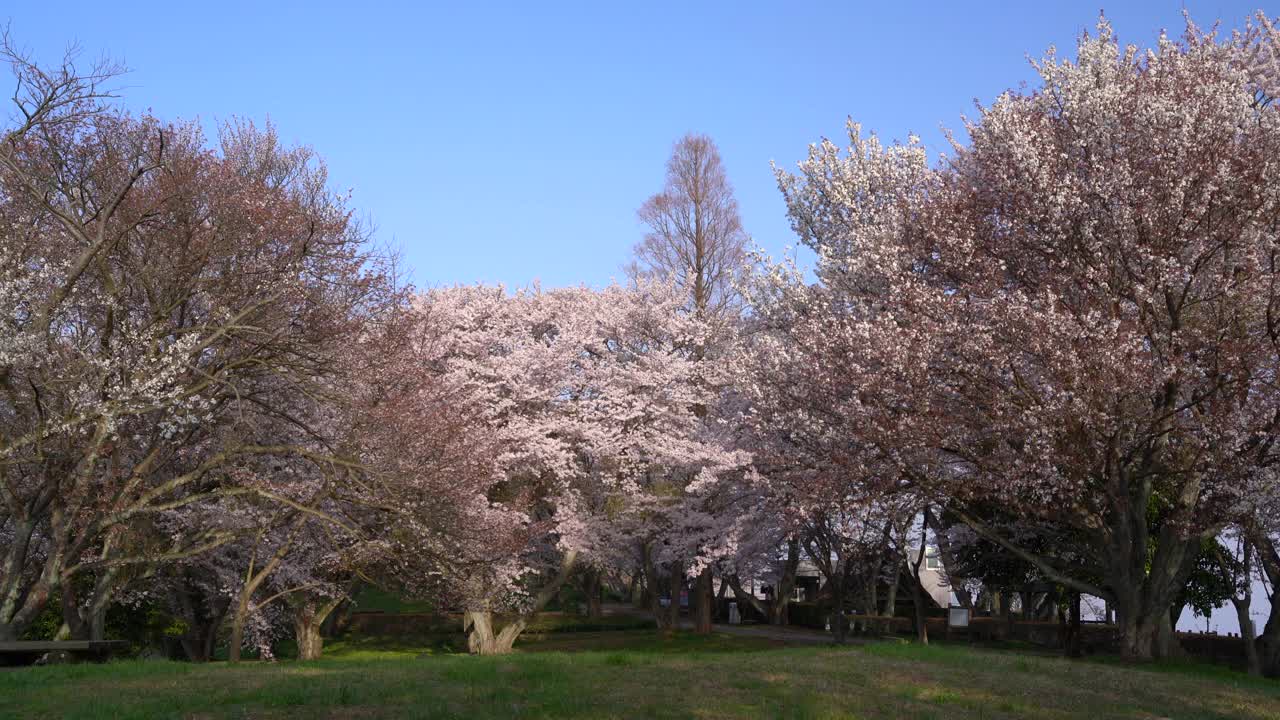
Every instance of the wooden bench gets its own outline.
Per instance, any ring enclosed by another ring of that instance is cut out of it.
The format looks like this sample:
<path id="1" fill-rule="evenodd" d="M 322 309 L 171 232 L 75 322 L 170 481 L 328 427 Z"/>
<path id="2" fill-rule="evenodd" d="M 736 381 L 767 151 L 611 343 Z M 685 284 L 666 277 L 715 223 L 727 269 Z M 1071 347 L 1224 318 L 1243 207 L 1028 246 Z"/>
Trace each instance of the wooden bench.
<path id="1" fill-rule="evenodd" d="M 0 665 L 30 665 L 48 653 L 67 653 L 71 658 L 89 660 L 99 662 L 106 660 L 113 654 L 127 649 L 129 645 L 128 641 L 118 640 L 88 641 L 28 641 L 0 642 Z"/>

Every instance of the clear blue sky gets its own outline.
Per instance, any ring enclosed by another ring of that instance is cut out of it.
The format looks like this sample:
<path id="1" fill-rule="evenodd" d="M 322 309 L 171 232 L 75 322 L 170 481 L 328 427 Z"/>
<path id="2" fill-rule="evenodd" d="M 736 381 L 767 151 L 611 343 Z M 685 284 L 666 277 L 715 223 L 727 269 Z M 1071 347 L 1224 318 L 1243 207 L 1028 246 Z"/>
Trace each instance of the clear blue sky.
<path id="1" fill-rule="evenodd" d="M 1094 24 L 1101 3 L 1124 41 L 1150 42 L 1161 27 L 1181 30 L 1181 1 L 1067 3 L 879 3 L 880 9 L 858 9 L 853 2 L 684 3 L 448 3 L 435 7 L 365 3 L 173 3 L 11 2 L 0 4 L 18 42 L 52 61 L 69 41 L 78 41 L 89 55 L 106 52 L 129 64 L 127 104 L 169 118 L 199 118 L 208 124 L 234 115 L 275 121 L 285 139 L 314 146 L 327 159 L 336 189 L 353 188 L 356 208 L 377 226 L 380 239 L 398 244 L 419 285 L 485 282 L 599 285 L 619 274 L 641 232 L 634 209 L 661 186 L 664 161 L 674 140 L 687 131 L 707 132 L 719 143 L 750 234 L 774 255 L 794 241 L 768 163 L 792 166 L 820 136 L 840 137 L 847 115 L 891 140 L 916 131 L 934 151 L 942 149 L 941 126 L 958 127 L 961 114 L 1032 77 L 1026 59 L 1052 44 L 1069 51 L 1079 31 Z M 1238 25 L 1258 2 L 1186 2 L 1197 22 Z"/>

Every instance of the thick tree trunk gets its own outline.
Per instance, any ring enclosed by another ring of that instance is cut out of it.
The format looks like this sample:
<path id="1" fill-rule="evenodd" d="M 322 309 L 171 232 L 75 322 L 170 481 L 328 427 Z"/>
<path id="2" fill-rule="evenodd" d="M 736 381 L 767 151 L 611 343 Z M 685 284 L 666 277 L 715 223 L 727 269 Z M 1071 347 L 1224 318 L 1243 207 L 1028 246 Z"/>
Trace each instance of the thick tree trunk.
<path id="1" fill-rule="evenodd" d="M 1145 506 L 1134 508 L 1129 522 L 1115 524 L 1119 536 L 1111 543 L 1114 551 L 1108 558 L 1107 586 L 1112 589 L 1121 637 L 1121 657 L 1135 661 L 1169 658 L 1178 648 L 1170 615 L 1177 596 L 1181 593 L 1200 552 L 1200 539 L 1196 537 L 1181 537 L 1172 522 L 1157 533 L 1152 553 Z"/>
<path id="2" fill-rule="evenodd" d="M 1280 611 L 1273 595 L 1273 609 L 1263 630 L 1254 643 L 1261 673 L 1266 677 L 1280 679 Z"/>
<path id="3" fill-rule="evenodd" d="M 30 625 L 44 608 L 57 588 L 57 583 L 42 576 L 28 591 L 25 599 L 21 604 L 16 606 L 16 611 L 6 619 L 0 613 L 0 641 L 9 641 L 16 640 Z"/>
<path id="4" fill-rule="evenodd" d="M 1137 616 L 1122 613 L 1118 619 L 1121 633 L 1121 657 L 1128 660 L 1141 660 L 1164 659 L 1170 657 L 1174 650 L 1174 641 L 1168 608 L 1158 608 Z"/>
<path id="5" fill-rule="evenodd" d="M 308 598 L 296 607 L 294 615 L 295 637 L 298 649 L 298 660 L 317 660 L 322 656 L 323 646 L 322 626 L 337 607 L 344 601 L 340 596 L 323 603 Z"/>
<path id="6" fill-rule="evenodd" d="M 4 549 L 3 563 L 0 567 L 0 642 L 15 641 L 25 629 L 25 625 L 21 624 L 16 617 L 23 606 L 22 589 L 24 570 L 28 561 L 30 542 L 36 526 L 35 522 L 27 519 L 15 518 L 10 521 L 11 536 L 7 545 Z"/>
<path id="7" fill-rule="evenodd" d="M 471 654 L 480 655 L 490 655 L 507 654 L 511 652 L 515 641 L 527 626 L 529 621 L 529 615 L 522 615 L 512 620 L 498 632 L 494 633 L 493 618 L 491 611 L 482 608 L 467 610 L 464 615 L 464 630 L 468 632 L 468 649 Z"/>
<path id="8" fill-rule="evenodd" d="M 492 614 L 488 609 L 477 608 L 464 611 L 464 630 L 467 634 L 468 650 L 471 654 L 479 655 L 499 654 L 496 645 L 496 639 L 493 631 Z"/>
<path id="9" fill-rule="evenodd" d="M 464 631 L 468 633 L 468 649 L 472 654 L 485 655 L 510 653 L 516 640 L 530 622 L 558 592 L 568 580 L 575 567 L 577 552 L 571 549 L 563 557 L 558 571 L 534 596 L 528 610 L 517 617 L 495 634 L 492 614 L 487 604 L 467 609 L 464 613 Z"/>
<path id="10" fill-rule="evenodd" d="M 1254 531 L 1249 534 L 1249 539 L 1256 553 L 1257 558 L 1273 591 L 1270 597 L 1270 611 L 1262 632 L 1254 642 L 1260 668 L 1263 675 L 1270 678 L 1280 678 L 1280 593 L 1274 592 L 1275 587 L 1280 587 L 1280 553 L 1272 539 L 1264 533 Z"/>
<path id="11" fill-rule="evenodd" d="M 694 587 L 695 601 L 694 605 L 695 615 L 695 634 L 710 634 L 712 630 L 712 606 L 713 594 L 712 571 L 708 566 L 698 575 Z"/>
<path id="12" fill-rule="evenodd" d="M 308 604 L 311 611 L 310 616 L 302 613 L 295 616 L 294 620 L 295 638 L 297 646 L 297 659 L 302 660 L 316 660 L 321 657 L 323 648 L 323 640 L 320 631 L 320 623 L 314 620 L 314 605 Z"/>

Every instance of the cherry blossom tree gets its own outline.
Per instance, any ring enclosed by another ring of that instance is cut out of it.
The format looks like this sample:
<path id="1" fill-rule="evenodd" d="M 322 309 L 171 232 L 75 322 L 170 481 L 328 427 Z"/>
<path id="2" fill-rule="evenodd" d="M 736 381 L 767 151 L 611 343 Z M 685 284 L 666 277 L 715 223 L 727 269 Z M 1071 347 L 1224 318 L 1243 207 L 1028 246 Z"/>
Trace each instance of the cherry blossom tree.
<path id="1" fill-rule="evenodd" d="M 404 577 L 427 593 L 463 608 L 473 653 L 507 652 L 536 612 L 552 598 L 579 563 L 604 568 L 640 543 L 661 536 L 665 549 L 655 553 L 658 562 L 671 562 L 670 556 L 693 558 L 709 544 L 698 532 L 712 523 L 689 499 L 711 490 L 720 474 L 742 470 L 742 454 L 726 451 L 699 412 L 716 398 L 699 389 L 722 387 L 726 379 L 712 376 L 722 365 L 694 358 L 694 348 L 707 337 L 706 323 L 683 311 L 684 295 L 668 283 L 645 281 L 627 288 L 505 291 L 501 288 L 457 287 L 423 293 L 401 341 L 390 344 L 398 354 L 372 384 L 364 453 L 390 487 L 395 530 L 374 541 L 387 564 L 383 575 Z M 495 613 L 513 616 L 503 628 L 495 627 Z"/>
<path id="2" fill-rule="evenodd" d="M 101 87 L 110 78 L 101 70 L 78 73 L 72 63 L 47 71 L 10 49 L 5 55 L 17 78 L 13 120 L 0 131 L 0 384 L 0 525 L 7 540 L 0 563 L 0 639 L 15 638 L 72 576 L 93 574 L 93 613 L 99 615 L 123 569 L 176 561 L 228 543 L 233 537 L 215 527 L 192 525 L 166 537 L 147 530 L 156 518 L 186 506 L 251 494 L 267 500 L 277 495 L 271 483 L 236 484 L 254 458 L 332 455 L 331 443 L 305 417 L 291 414 L 302 398 L 331 396 L 336 350 L 396 295 L 371 253 L 363 230 L 350 220 L 345 198 L 329 193 L 324 167 L 307 148 L 284 148 L 273 133 L 241 122 L 225 126 L 217 149 L 210 149 L 196 126 L 127 115 L 110 106 Z"/>
<path id="3" fill-rule="evenodd" d="M 568 382 L 582 348 L 574 339 L 572 319 L 555 315 L 555 305 L 535 291 L 508 296 L 502 288 L 460 287 L 432 291 L 419 296 L 413 310 L 381 344 L 383 360 L 376 361 L 363 386 L 357 433 L 385 512 L 358 553 L 366 572 L 411 594 L 433 597 L 444 606 L 463 607 L 473 653 L 507 652 L 534 613 L 547 603 L 572 568 L 578 549 L 571 541 L 572 483 L 581 476 L 573 445 L 578 433 L 564 407 L 573 388 Z M 518 616 L 503 629 L 494 628 L 495 612 L 514 612 Z M 541 589 L 534 587 L 548 572 L 553 578 Z"/>
<path id="4" fill-rule="evenodd" d="M 792 262 L 773 265 L 763 259 L 747 288 L 753 311 L 736 374 L 750 410 L 742 415 L 742 431 L 765 483 L 766 504 L 779 514 L 824 578 L 834 604 L 832 627 L 838 642 L 844 642 L 847 627 L 840 619 L 853 600 L 848 590 L 859 590 L 862 609 L 870 615 L 879 611 L 878 588 L 884 579 L 896 598 L 896 583 L 905 568 L 905 528 L 920 510 L 921 498 L 905 483 L 895 457 L 868 425 L 865 398 L 875 387 L 864 366 L 872 360 L 854 326 L 855 316 L 839 295 L 823 285 L 809 285 Z"/>
<path id="5" fill-rule="evenodd" d="M 1276 222 L 1280 119 L 1264 92 L 1270 77 L 1248 59 L 1272 53 L 1276 36 L 1260 32 L 1224 39 L 1190 26 L 1181 40 L 1164 37 L 1149 51 L 1119 44 L 1104 19 L 1095 35 L 1082 37 L 1074 62 L 1051 55 L 1034 64 L 1042 84 L 1033 92 L 1004 94 L 967 125 L 969 145 L 955 144 L 953 158 L 932 169 L 917 141 L 885 147 L 852 125 L 847 153 L 828 141 L 814 147 L 795 175 L 778 173 L 794 228 L 823 257 L 819 277 L 845 311 L 838 330 L 858 351 L 842 366 L 862 388 L 856 399 L 862 444 L 896 467 L 904 480 L 1056 583 L 1110 600 L 1117 610 L 1126 657 L 1163 656 L 1171 636 L 1169 610 L 1194 564 L 1202 538 L 1213 537 L 1242 512 L 1242 501 L 1275 492 L 1270 470 L 1279 406 L 1273 385 Z M 966 510 L 974 503 L 992 503 L 1032 518 L 1050 518 L 1081 533 L 1094 566 L 1082 574 L 1029 550 Z"/>

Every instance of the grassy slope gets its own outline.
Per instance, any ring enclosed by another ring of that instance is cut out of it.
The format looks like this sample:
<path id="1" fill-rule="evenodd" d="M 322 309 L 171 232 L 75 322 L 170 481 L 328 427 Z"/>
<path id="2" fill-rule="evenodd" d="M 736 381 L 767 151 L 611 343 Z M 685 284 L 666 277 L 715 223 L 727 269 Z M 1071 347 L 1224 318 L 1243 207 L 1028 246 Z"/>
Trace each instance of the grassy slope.
<path id="1" fill-rule="evenodd" d="M 633 631 L 556 637 L 527 644 L 524 652 L 509 657 L 481 658 L 335 645 L 326 659 L 312 663 L 245 664 L 238 667 L 160 662 L 127 662 L 0 671 L 0 717 L 141 718 L 449 717 L 468 718 L 1010 718 L 1280 718 L 1280 684 L 1199 666 L 1174 666 L 1157 670 L 956 647 L 922 647 L 884 643 L 849 649 L 781 648 L 766 640 L 722 636 L 665 638 L 655 632 Z"/>

